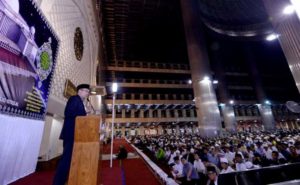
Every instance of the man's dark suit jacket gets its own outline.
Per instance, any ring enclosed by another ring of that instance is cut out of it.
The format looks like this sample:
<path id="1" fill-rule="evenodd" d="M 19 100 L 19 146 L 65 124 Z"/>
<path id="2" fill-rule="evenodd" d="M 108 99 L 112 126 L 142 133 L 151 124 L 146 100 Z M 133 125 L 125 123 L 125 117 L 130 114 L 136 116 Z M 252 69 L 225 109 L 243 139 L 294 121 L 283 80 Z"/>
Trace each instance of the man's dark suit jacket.
<path id="1" fill-rule="evenodd" d="M 64 112 L 65 118 L 64 123 L 60 137 L 60 139 L 64 140 L 65 141 L 69 141 L 74 142 L 75 124 L 75 118 L 78 116 L 86 116 L 86 113 L 82 99 L 81 100 L 80 96 L 76 95 L 77 96 L 71 96 L 68 101 Z"/>

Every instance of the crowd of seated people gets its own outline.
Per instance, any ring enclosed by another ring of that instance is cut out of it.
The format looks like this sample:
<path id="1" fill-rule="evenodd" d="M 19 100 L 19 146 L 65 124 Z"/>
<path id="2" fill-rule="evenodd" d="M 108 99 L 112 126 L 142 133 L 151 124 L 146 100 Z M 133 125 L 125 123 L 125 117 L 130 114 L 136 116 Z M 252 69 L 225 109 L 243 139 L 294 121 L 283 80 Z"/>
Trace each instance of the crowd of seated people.
<path id="1" fill-rule="evenodd" d="M 295 130 L 293 131 L 279 131 L 271 133 L 267 132 L 241 133 L 231 134 L 226 137 L 210 138 L 203 138 L 196 134 L 171 135 L 143 136 L 136 136 L 132 138 L 132 141 L 137 147 L 149 150 L 159 163 L 164 163 L 169 166 L 173 178 L 180 184 L 218 184 L 213 182 L 219 174 L 256 169 L 263 167 L 288 163 L 300 162 L 300 132 Z"/>

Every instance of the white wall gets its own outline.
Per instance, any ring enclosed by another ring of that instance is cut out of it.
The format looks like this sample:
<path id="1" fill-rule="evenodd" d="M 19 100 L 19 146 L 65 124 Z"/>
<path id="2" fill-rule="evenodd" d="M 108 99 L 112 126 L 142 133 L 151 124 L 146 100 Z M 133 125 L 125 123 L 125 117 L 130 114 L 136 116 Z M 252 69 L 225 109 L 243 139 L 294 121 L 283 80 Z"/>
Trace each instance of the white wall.
<path id="1" fill-rule="evenodd" d="M 39 153 L 39 156 L 42 157 L 42 160 L 47 160 L 48 158 L 48 149 L 50 134 L 49 130 L 51 130 L 51 127 L 52 117 L 48 116 L 46 116 L 45 121 L 42 140 L 43 145 L 41 145 Z"/>
<path id="2" fill-rule="evenodd" d="M 62 119 L 58 119 L 54 118 L 52 122 L 51 132 L 50 136 L 49 151 L 49 157 L 50 159 L 56 157 L 62 153 L 63 149 L 62 144 L 62 140 L 60 140 L 58 139 L 60 135 L 63 124 L 63 120 Z"/>
<path id="3" fill-rule="evenodd" d="M 48 114 L 53 116 L 47 116 L 45 122 L 15 117 L 0 115 L 0 122 L 1 126 L 0 133 L 0 185 L 5 184 L 18 179 L 35 171 L 38 156 L 43 157 L 43 160 L 47 159 L 51 159 L 59 155 L 62 151 L 62 142 L 58 140 L 61 130 L 63 122 L 63 113 L 66 101 L 63 96 L 64 86 L 66 79 L 70 79 L 75 85 L 82 83 L 89 83 L 95 86 L 96 80 L 96 68 L 98 57 L 99 38 L 95 15 L 93 8 L 92 0 L 35 0 L 60 40 L 60 44 L 57 61 L 56 68 L 54 72 L 47 110 Z M 83 56 L 81 61 L 77 61 L 74 52 L 74 34 L 77 27 L 81 28 L 83 34 L 84 44 Z"/>
<path id="4" fill-rule="evenodd" d="M 57 118 L 55 118 L 51 116 L 46 116 L 46 118 L 43 136 L 42 143 L 39 154 L 40 158 L 41 158 L 40 161 L 46 161 L 54 158 L 60 155 L 61 154 L 63 149 L 61 140 L 59 140 L 59 136 L 63 125 L 63 119 Z"/>
<path id="5" fill-rule="evenodd" d="M 44 125 L 44 122 L 39 120 L 33 120 L 22 118 L 9 116 L 0 114 L 0 178 L 0 185 L 5 185 L 29 174 L 35 171 L 37 161 L 41 142 Z"/>
<path id="6" fill-rule="evenodd" d="M 70 79 L 75 85 L 82 83 L 96 84 L 96 69 L 98 57 L 99 35 L 95 17 L 96 16 L 93 9 L 94 5 L 91 0 L 36 0 L 37 3 L 50 24 L 54 29 L 60 40 L 60 44 L 56 67 L 54 74 L 47 110 L 48 114 L 53 116 L 47 116 L 43 138 L 39 156 L 44 160 L 49 160 L 61 154 L 62 150 L 62 142 L 58 139 L 60 134 L 63 122 L 63 114 L 65 105 L 67 100 L 63 95 L 64 87 L 66 79 Z M 83 35 L 84 43 L 84 48 L 82 60 L 78 61 L 75 56 L 74 49 L 74 35 L 76 27 L 80 27 Z"/>

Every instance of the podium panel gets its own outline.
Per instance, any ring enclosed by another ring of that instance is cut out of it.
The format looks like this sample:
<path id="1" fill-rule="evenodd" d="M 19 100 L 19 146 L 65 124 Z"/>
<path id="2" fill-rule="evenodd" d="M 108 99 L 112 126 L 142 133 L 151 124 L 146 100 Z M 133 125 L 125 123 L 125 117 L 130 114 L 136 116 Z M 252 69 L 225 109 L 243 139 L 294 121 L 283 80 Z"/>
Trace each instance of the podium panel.
<path id="1" fill-rule="evenodd" d="M 101 120 L 99 116 L 86 116 L 82 117 L 77 117 L 76 119 L 74 144 L 71 165 L 68 182 L 68 185 L 96 185 L 98 181 L 99 183 L 98 174 L 99 159 L 100 153 L 99 128 L 100 120 Z"/>

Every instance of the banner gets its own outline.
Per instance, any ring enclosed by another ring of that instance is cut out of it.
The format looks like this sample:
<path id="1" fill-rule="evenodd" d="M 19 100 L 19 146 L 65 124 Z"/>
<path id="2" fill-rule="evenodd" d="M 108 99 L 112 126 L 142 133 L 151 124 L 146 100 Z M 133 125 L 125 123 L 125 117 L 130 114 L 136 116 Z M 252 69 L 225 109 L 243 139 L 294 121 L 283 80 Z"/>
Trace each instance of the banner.
<path id="1" fill-rule="evenodd" d="M 56 62 L 56 58 L 58 50 L 59 41 L 56 35 L 53 31 L 36 5 L 32 0 L 0 0 L 0 113 L 36 119 L 44 119 L 51 82 Z"/>

